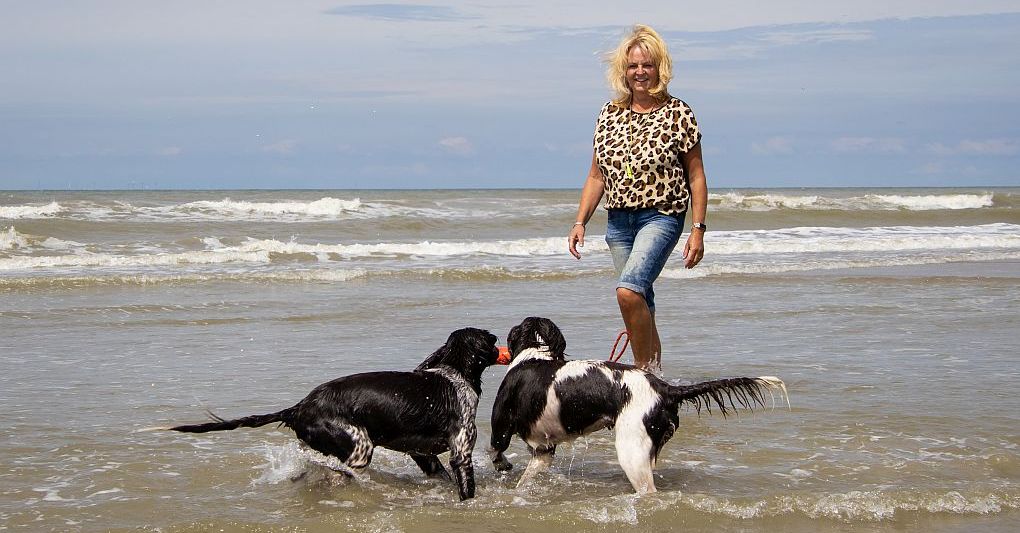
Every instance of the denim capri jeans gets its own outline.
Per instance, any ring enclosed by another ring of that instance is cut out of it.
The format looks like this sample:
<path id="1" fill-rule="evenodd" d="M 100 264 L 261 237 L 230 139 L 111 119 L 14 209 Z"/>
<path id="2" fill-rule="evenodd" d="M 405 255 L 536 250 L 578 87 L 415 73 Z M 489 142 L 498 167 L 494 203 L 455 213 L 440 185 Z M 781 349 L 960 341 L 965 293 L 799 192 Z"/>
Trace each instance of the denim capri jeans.
<path id="1" fill-rule="evenodd" d="M 643 296 L 650 310 L 654 311 L 654 298 L 653 283 L 660 274 L 683 232 L 683 226 L 686 212 L 675 215 L 666 215 L 653 208 L 641 208 L 637 209 L 609 209 L 606 238 L 619 279 L 617 287 L 629 289 Z"/>

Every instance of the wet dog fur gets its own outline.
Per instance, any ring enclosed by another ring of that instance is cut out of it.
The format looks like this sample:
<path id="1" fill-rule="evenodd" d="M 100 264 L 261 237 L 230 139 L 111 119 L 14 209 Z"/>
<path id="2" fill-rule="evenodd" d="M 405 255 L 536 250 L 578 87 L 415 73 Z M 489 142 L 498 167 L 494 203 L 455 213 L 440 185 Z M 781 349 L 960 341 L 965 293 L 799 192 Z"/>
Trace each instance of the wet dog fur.
<path id="1" fill-rule="evenodd" d="M 659 452 L 679 426 L 678 409 L 685 402 L 697 410 L 717 408 L 724 414 L 737 407 L 766 406 L 766 398 L 774 391 L 786 398 L 785 383 L 772 376 L 720 379 L 684 386 L 672 385 L 650 373 L 630 365 L 598 360 L 566 360 L 565 355 L 566 342 L 558 327 L 549 318 L 529 317 L 511 329 L 507 339 L 512 361 L 495 399 L 491 421 L 492 429 L 490 455 L 496 470 L 507 471 L 513 467 L 504 455 L 514 434 L 525 442 L 532 457 L 519 482 L 518 487 L 551 465 L 557 445 L 605 428 L 615 428 L 618 462 L 637 493 L 656 491 L 652 474 Z"/>
<path id="2" fill-rule="evenodd" d="M 374 447 L 380 446 L 408 454 L 427 476 L 452 479 L 436 455 L 450 451 L 450 462 L 461 501 L 475 496 L 475 488 L 472 455 L 477 435 L 475 420 L 483 370 L 497 362 L 498 354 L 495 335 L 481 329 L 465 328 L 452 332 L 447 341 L 412 372 L 373 372 L 350 375 L 321 384 L 295 405 L 274 413 L 226 420 L 209 413 L 214 422 L 152 429 L 162 429 L 193 433 L 231 430 L 241 427 L 258 427 L 277 422 L 292 429 L 298 438 L 311 448 L 325 455 L 335 457 L 355 472 L 366 467 L 371 463 Z"/>

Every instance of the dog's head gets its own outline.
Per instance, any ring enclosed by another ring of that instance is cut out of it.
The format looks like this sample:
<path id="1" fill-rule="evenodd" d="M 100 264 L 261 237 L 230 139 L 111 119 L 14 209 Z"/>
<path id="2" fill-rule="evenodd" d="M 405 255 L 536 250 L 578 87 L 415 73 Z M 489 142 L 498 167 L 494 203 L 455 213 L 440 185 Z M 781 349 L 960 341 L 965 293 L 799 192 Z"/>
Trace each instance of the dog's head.
<path id="1" fill-rule="evenodd" d="M 566 346 L 566 342 L 558 326 L 549 319 L 540 317 L 527 317 L 518 325 L 513 327 L 508 334 L 507 341 L 511 355 L 515 357 L 524 350 L 531 348 L 547 348 L 551 357 L 556 360 L 563 360 Z"/>
<path id="2" fill-rule="evenodd" d="M 446 366 L 460 373 L 471 383 L 480 382 L 481 373 L 489 366 L 497 364 L 499 353 L 496 336 L 485 330 L 470 327 L 456 330 L 450 334 L 445 344 L 438 349 L 417 367 L 417 371 L 425 370 L 442 366 Z"/>

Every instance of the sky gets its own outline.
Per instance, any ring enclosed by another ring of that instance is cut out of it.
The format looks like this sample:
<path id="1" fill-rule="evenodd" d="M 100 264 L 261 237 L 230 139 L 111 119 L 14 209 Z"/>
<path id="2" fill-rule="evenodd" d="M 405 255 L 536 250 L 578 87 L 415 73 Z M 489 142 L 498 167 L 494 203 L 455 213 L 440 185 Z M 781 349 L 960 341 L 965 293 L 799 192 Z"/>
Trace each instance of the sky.
<path id="1" fill-rule="evenodd" d="M 0 189 L 475 188 L 580 187 L 590 166 L 592 133 L 599 108 L 610 98 L 603 59 L 635 22 L 651 25 L 665 37 L 675 64 L 670 91 L 693 107 L 703 133 L 703 150 L 709 187 L 1020 186 L 1020 0 L 833 1 L 817 0 L 616 1 L 543 0 L 384 2 L 229 0 L 224 1 L 72 0 L 42 2 L 0 1 Z"/>

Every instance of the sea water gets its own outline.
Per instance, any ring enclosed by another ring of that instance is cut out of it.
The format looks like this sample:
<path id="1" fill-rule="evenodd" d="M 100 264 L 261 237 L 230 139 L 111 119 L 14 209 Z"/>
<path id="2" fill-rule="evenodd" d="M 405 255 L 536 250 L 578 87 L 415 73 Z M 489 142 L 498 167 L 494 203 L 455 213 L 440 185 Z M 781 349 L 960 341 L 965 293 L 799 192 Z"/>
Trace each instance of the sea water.
<path id="1" fill-rule="evenodd" d="M 506 367 L 485 371 L 475 458 L 477 499 L 459 503 L 452 483 L 426 479 L 408 457 L 378 449 L 370 469 L 349 478 L 333 473 L 329 459 L 301 448 L 287 428 L 268 427 L 198 435 L 135 432 L 144 427 L 202 421 L 206 407 L 225 417 L 272 412 L 296 402 L 320 382 L 355 372 L 411 369 L 461 326 L 483 327 L 502 337 L 525 316 L 547 316 L 563 328 L 570 357 L 605 359 L 621 328 L 602 210 L 590 223 L 580 262 L 566 254 L 566 235 L 575 217 L 578 190 L 411 191 L 246 191 L 0 192 L 0 531 L 519 531 L 576 530 L 799 531 L 1013 531 L 1020 518 L 1020 335 L 1020 188 L 883 189 L 713 190 L 710 199 L 705 261 L 693 270 L 683 270 L 680 244 L 655 288 L 665 378 L 691 380 L 776 374 L 787 382 L 792 404 L 724 417 L 684 410 L 680 428 L 658 458 L 656 494 L 636 497 L 617 463 L 610 430 L 560 447 L 551 471 L 518 490 L 515 482 L 529 455 L 517 438 L 509 450 L 515 470 L 497 474 L 486 459 L 492 400 Z"/>

